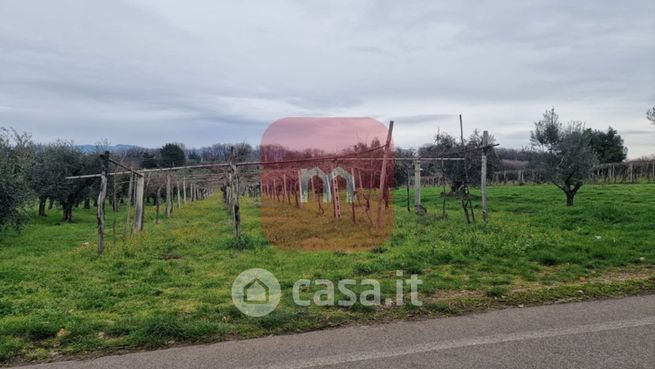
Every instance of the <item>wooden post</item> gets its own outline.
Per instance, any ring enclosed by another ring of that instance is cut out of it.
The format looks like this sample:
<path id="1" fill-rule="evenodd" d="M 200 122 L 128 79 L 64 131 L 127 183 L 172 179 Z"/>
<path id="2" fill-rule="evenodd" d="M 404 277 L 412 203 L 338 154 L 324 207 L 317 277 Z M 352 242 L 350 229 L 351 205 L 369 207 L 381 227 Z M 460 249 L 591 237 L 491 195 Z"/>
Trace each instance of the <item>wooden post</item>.
<path id="1" fill-rule="evenodd" d="M 302 177 L 301 179 L 299 172 L 298 175 L 298 198 L 301 200 L 297 202 L 297 207 L 301 207 L 302 205 Z M 307 194 L 307 201 L 309 201 L 309 194 Z"/>
<path id="2" fill-rule="evenodd" d="M 126 215 L 123 238 L 124 237 L 125 239 L 127 236 L 130 218 L 130 208 L 133 198 L 133 190 L 134 174 L 130 174 L 128 188 L 128 195 L 127 204 Z"/>
<path id="3" fill-rule="evenodd" d="M 119 211 L 119 208 L 117 194 L 117 189 L 116 176 L 112 176 L 112 197 L 111 201 L 112 205 L 112 211 L 115 213 Z"/>
<path id="4" fill-rule="evenodd" d="M 487 190 L 487 155 L 488 135 L 488 131 L 484 130 L 483 133 L 483 139 L 482 143 L 483 147 L 481 161 L 481 187 L 482 205 L 482 209 L 483 221 L 488 224 L 488 213 Z"/>
<path id="5" fill-rule="evenodd" d="M 233 215 L 232 199 L 233 193 L 232 189 L 233 189 L 232 179 L 233 175 L 230 167 L 230 171 L 231 172 L 227 173 L 227 177 L 225 186 L 224 201 L 228 210 L 231 212 L 229 213 Z"/>
<path id="6" fill-rule="evenodd" d="M 461 145 L 464 146 L 464 138 L 463 127 L 462 116 L 463 115 L 459 114 L 460 131 L 461 141 Z"/>
<path id="7" fill-rule="evenodd" d="M 233 211 L 235 231 L 235 238 L 240 239 L 241 235 L 240 212 L 240 206 L 239 181 L 238 168 L 234 162 L 231 163 L 231 167 L 233 175 L 233 194 Z"/>
<path id="8" fill-rule="evenodd" d="M 159 184 L 156 193 L 156 203 L 155 201 L 156 207 L 156 222 L 154 223 L 159 224 L 160 222 L 159 216 L 160 214 L 160 206 L 161 188 L 161 184 Z"/>
<path id="9" fill-rule="evenodd" d="M 387 163 L 389 161 L 391 141 L 394 122 L 390 120 L 388 131 L 388 133 L 385 145 L 381 171 L 380 177 L 379 198 L 377 209 L 376 220 L 376 225 L 379 229 L 382 223 L 382 210 L 384 199 L 384 195 L 386 188 Z"/>
<path id="10" fill-rule="evenodd" d="M 311 185 L 311 189 L 312 195 L 310 196 L 316 196 L 316 193 L 314 181 L 314 177 L 313 175 L 310 179 Z M 308 195 L 308 201 L 311 201 L 310 198 Z"/>
<path id="11" fill-rule="evenodd" d="M 272 181 L 273 185 L 273 196 L 275 200 L 279 201 L 279 197 L 277 191 L 277 186 L 275 178 L 274 177 Z"/>
<path id="12" fill-rule="evenodd" d="M 612 182 L 616 183 L 615 172 L 615 165 L 613 164 L 611 164 L 611 178 Z"/>
<path id="13" fill-rule="evenodd" d="M 107 179 L 106 172 L 104 169 L 101 178 L 101 182 L 100 189 L 98 197 L 97 214 L 98 232 L 98 239 L 97 250 L 99 254 L 102 254 L 104 250 L 104 241 L 105 221 L 104 204 L 106 195 L 107 185 Z"/>
<path id="14" fill-rule="evenodd" d="M 334 214 L 333 214 L 335 218 L 340 219 L 341 217 L 341 211 L 339 194 L 338 183 L 338 177 L 334 171 L 331 174 L 332 187 L 332 191 L 333 209 Z M 335 164 L 332 169 L 334 169 L 339 164 Z"/>
<path id="15" fill-rule="evenodd" d="M 184 176 L 182 183 L 183 202 L 186 206 L 187 200 L 187 190 L 186 183 L 186 179 Z"/>
<path id="16" fill-rule="evenodd" d="M 178 209 L 181 208 L 181 200 L 180 185 L 179 180 L 176 180 L 176 184 L 177 200 L 177 207 Z"/>
<path id="17" fill-rule="evenodd" d="M 418 215 L 423 212 L 422 208 L 421 197 L 421 165 L 420 160 L 414 160 L 414 176 L 415 198 L 415 211 Z"/>
<path id="18" fill-rule="evenodd" d="M 316 198 L 319 211 L 319 214 L 322 215 L 324 214 L 324 210 L 321 204 L 321 203 L 323 200 L 323 196 L 318 196 L 317 194 Z M 324 188 L 323 190 L 324 192 L 328 189 Z M 313 176 L 312 178 L 312 185 L 313 183 Z"/>
<path id="19" fill-rule="evenodd" d="M 374 181 L 375 169 L 373 169 L 370 171 L 369 182 L 369 186 L 371 189 L 376 186 L 375 185 Z M 374 162 L 372 159 L 371 162 L 370 168 L 374 168 Z"/>
<path id="20" fill-rule="evenodd" d="M 144 197 L 145 179 L 143 175 L 139 175 L 136 179 L 135 204 L 135 216 L 133 228 L 134 233 L 140 232 L 143 228 L 144 206 Z"/>
<path id="21" fill-rule="evenodd" d="M 442 178 L 443 184 L 441 196 L 442 198 L 442 218 L 444 221 L 447 217 L 446 208 L 446 183 L 445 178 Z M 443 173 L 444 165 L 444 161 L 442 158 L 441 163 L 441 169 Z"/>
<path id="22" fill-rule="evenodd" d="M 171 179 L 170 174 L 171 173 L 167 174 L 166 183 L 166 211 L 165 209 L 166 218 L 170 218 L 172 210 L 172 200 Z"/>
<path id="23" fill-rule="evenodd" d="M 299 196 L 300 198 L 300 193 L 293 185 L 294 180 L 292 180 L 292 195 L 294 196 L 295 206 L 296 208 L 300 208 L 300 201 Z"/>
<path id="24" fill-rule="evenodd" d="M 102 156 L 103 162 L 103 168 L 101 176 L 101 180 L 100 189 L 98 197 L 97 214 L 98 236 L 97 252 L 101 255 L 104 251 L 105 212 L 104 211 L 104 206 L 107 188 L 107 176 L 109 164 L 109 152 L 105 151 L 104 155 Z"/>
<path id="25" fill-rule="evenodd" d="M 407 194 L 406 201 L 407 211 L 410 212 L 411 212 L 410 203 L 410 174 L 409 167 L 405 166 L 406 176 L 406 196 Z"/>
<path id="26" fill-rule="evenodd" d="M 287 179 L 286 174 L 283 174 L 283 200 L 287 200 L 288 199 L 289 204 L 290 202 L 290 197 L 288 197 L 287 186 Z"/>

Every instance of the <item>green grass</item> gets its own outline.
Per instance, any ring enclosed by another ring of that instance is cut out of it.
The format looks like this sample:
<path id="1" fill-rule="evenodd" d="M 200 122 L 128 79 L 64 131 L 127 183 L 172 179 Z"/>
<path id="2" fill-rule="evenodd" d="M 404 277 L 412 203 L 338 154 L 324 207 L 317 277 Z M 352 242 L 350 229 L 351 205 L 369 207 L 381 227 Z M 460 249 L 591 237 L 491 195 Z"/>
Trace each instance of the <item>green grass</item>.
<path id="1" fill-rule="evenodd" d="M 269 246 L 258 222 L 258 208 L 246 199 L 242 213 L 245 241 L 234 243 L 229 217 L 216 197 L 174 210 L 173 217 L 155 226 L 152 207 L 147 209 L 146 231 L 123 242 L 120 236 L 125 213 L 116 215 L 118 237 L 110 236 L 114 215 L 108 214 L 109 233 L 105 255 L 99 257 L 95 251 L 95 209 L 74 209 L 75 223 L 60 223 L 60 212 L 50 211 L 48 218 L 35 218 L 20 234 L 12 231 L 0 234 L 0 362 L 45 361 L 57 358 L 141 348 L 154 348 L 182 343 L 216 341 L 318 329 L 358 321 L 383 321 L 420 315 L 443 316 L 498 307 L 574 298 L 579 299 L 655 292 L 655 184 L 583 186 L 574 208 L 566 208 L 564 195 L 552 186 L 491 187 L 490 192 L 490 223 L 467 225 L 455 199 L 449 200 L 447 220 L 440 220 L 440 189 L 426 189 L 422 195 L 429 214 L 420 217 L 404 210 L 404 189 L 396 192 L 396 224 L 391 238 L 382 245 L 363 252 L 317 251 L 296 251 Z M 394 297 L 395 270 L 419 274 L 424 281 L 420 291 L 426 303 L 422 307 L 384 308 L 297 307 L 292 303 L 289 292 L 296 279 L 380 279 L 384 297 Z M 252 267 L 266 268 L 276 275 L 285 293 L 279 309 L 265 318 L 246 318 L 231 304 L 230 285 L 239 272 Z M 473 201 L 480 204 L 476 192 Z"/>

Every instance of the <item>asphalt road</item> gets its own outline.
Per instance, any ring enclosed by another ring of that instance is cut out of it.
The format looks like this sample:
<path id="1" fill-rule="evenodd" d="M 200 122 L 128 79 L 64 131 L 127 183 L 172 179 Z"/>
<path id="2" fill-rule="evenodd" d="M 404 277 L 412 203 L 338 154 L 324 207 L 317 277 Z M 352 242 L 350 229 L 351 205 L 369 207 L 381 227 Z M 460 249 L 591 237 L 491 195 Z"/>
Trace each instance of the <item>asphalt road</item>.
<path id="1" fill-rule="evenodd" d="M 655 368 L 655 295 L 621 299 L 526 308 L 517 308 L 452 318 L 342 328 L 301 334 L 178 348 L 98 358 L 94 360 L 61 362 L 34 366 L 29 368 L 155 368 L 159 369 L 188 368 L 200 369 L 241 368 L 501 368 L 580 368 Z"/>

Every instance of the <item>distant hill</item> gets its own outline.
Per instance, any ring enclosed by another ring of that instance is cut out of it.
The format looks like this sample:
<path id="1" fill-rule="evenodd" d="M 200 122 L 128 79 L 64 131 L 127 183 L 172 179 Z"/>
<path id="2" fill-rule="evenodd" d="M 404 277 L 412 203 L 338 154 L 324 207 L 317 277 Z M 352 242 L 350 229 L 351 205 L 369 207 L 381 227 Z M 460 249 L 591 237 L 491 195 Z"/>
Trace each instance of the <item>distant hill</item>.
<path id="1" fill-rule="evenodd" d="M 112 153 L 119 153 L 124 151 L 127 150 L 135 148 L 139 148 L 139 146 L 134 145 L 118 144 L 116 145 L 112 145 L 107 147 L 107 151 L 108 150 Z M 88 144 L 84 145 L 76 145 L 76 147 L 80 148 L 83 152 L 88 153 L 92 153 L 96 151 L 96 145 L 93 145 Z"/>

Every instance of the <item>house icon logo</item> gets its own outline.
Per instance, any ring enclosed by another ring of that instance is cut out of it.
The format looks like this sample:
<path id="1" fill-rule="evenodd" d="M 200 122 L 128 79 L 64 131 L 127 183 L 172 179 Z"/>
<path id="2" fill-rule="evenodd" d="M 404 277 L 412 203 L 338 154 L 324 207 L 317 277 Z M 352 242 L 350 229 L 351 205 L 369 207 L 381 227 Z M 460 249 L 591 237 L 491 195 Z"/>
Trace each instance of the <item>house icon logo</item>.
<path id="1" fill-rule="evenodd" d="M 232 285 L 232 299 L 234 304 L 240 311 L 246 315 L 254 317 L 261 317 L 267 315 L 275 310 L 280 301 L 281 295 L 281 289 L 278 281 L 274 275 L 265 269 L 253 268 L 243 272 L 237 277 Z"/>
<path id="2" fill-rule="evenodd" d="M 268 291 L 264 285 L 257 279 L 253 280 L 246 288 L 245 295 L 245 300 L 249 303 L 264 303 L 268 302 Z"/>

